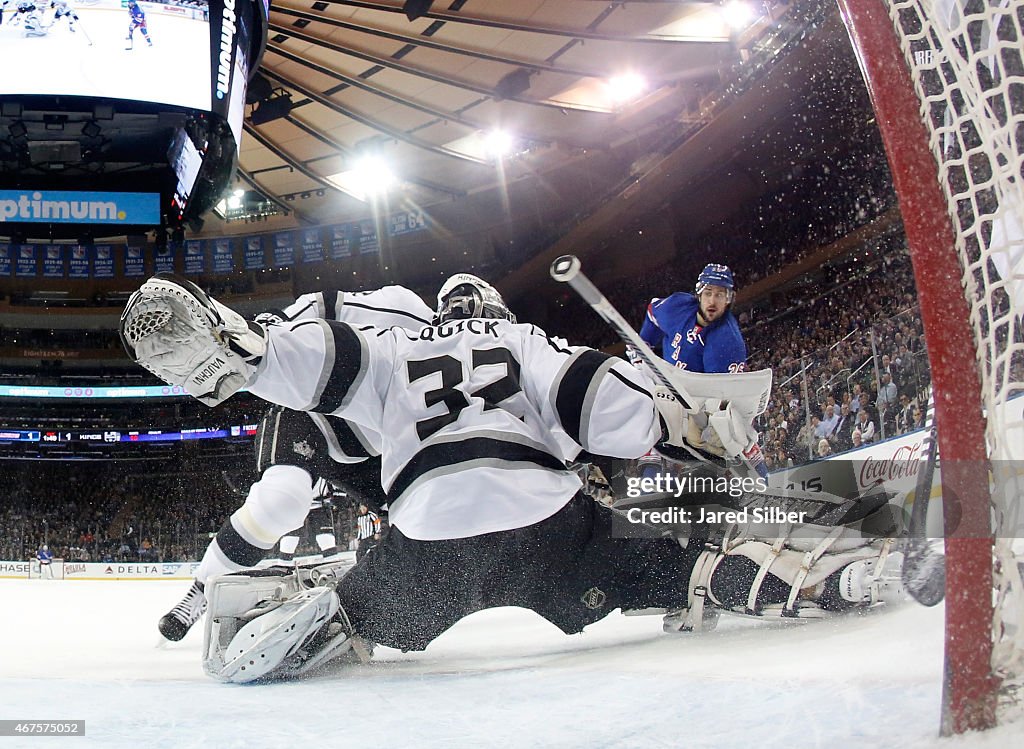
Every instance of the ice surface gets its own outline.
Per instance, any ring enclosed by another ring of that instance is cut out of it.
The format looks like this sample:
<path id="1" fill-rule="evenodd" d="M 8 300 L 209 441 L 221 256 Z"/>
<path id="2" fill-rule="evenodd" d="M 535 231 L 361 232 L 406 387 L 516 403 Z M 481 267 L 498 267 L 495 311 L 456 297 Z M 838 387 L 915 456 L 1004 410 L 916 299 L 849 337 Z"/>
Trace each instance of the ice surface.
<path id="1" fill-rule="evenodd" d="M 158 649 L 157 619 L 187 591 L 188 582 L 0 580 L 4 605 L 0 623 L 0 719 L 85 719 L 86 738 L 61 738 L 61 746 L 118 748 L 346 746 L 423 747 L 830 747 L 924 746 L 987 747 L 1022 745 L 1024 723 L 947 742 L 938 739 L 944 611 L 909 604 L 887 613 L 784 627 L 724 618 L 718 631 L 699 636 L 662 634 L 660 618 L 612 615 L 580 635 L 566 636 L 530 611 L 498 608 L 466 618 L 420 654 L 379 649 L 372 663 L 293 683 L 241 686 L 221 685 L 204 676 L 200 665 L 201 627 L 197 626 L 182 642 Z M 0 738 L 0 748 L 49 746 L 55 738 Z"/>

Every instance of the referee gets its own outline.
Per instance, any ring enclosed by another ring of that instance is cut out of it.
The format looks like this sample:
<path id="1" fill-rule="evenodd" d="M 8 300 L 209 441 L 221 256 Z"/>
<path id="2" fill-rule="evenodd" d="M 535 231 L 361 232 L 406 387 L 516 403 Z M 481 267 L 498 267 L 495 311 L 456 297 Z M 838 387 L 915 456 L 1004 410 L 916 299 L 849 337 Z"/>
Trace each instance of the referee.
<path id="1" fill-rule="evenodd" d="M 381 536 L 381 521 L 377 514 L 370 511 L 366 504 L 361 503 L 358 508 L 357 523 L 357 543 L 356 558 L 357 562 L 379 543 Z"/>

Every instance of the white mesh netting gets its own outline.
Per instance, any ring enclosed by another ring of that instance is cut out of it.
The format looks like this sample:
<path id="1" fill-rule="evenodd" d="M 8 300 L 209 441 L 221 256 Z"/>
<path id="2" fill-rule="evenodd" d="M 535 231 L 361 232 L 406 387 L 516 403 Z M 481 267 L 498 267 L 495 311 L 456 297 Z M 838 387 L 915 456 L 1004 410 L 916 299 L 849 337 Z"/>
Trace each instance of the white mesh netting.
<path id="1" fill-rule="evenodd" d="M 918 95 L 952 222 L 977 344 L 987 422 L 987 449 L 992 462 L 995 598 L 993 668 L 1003 680 L 1003 705 L 1018 703 L 1020 686 L 1024 679 L 1024 588 L 1020 579 L 1024 552 L 1024 477 L 1024 332 L 1021 321 L 1024 310 L 1024 34 L 1024 0 L 886 0 Z"/>

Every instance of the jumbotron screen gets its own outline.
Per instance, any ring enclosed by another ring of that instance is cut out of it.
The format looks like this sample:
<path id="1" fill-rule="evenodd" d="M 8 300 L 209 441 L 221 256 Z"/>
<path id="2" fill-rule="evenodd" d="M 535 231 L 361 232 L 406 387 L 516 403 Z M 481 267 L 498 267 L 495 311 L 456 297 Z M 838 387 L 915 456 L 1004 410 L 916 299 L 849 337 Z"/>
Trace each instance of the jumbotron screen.
<path id="1" fill-rule="evenodd" d="M 144 0 L 1 0 L 4 20 L 0 24 L 0 71 L 0 96 L 37 95 L 92 97 L 150 102 L 210 111 L 213 95 L 215 52 L 219 47 L 225 6 L 224 0 L 169 0 L 160 3 Z M 211 24 L 211 6 L 216 20 Z M 233 8 L 234 0 L 226 2 Z"/>

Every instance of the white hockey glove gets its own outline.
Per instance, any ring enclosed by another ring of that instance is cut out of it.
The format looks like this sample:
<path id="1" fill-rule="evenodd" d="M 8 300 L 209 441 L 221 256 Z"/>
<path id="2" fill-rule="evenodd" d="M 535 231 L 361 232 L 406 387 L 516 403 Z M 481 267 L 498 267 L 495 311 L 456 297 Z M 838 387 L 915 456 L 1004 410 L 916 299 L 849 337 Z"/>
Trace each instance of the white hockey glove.
<path id="1" fill-rule="evenodd" d="M 767 467 L 758 443 L 758 433 L 753 427 L 749 417 L 736 411 L 730 403 L 725 410 L 715 412 L 709 416 L 708 445 L 718 445 L 728 455 L 742 461 L 752 470 L 762 477 L 767 477 Z"/>
<path id="2" fill-rule="evenodd" d="M 654 400 L 665 427 L 662 443 L 669 446 L 687 449 L 694 448 L 703 452 L 725 458 L 727 452 L 716 439 L 708 439 L 709 434 L 714 436 L 714 430 L 707 426 L 707 416 L 702 412 L 693 412 L 683 406 L 666 386 L 657 386 L 654 391 Z"/>
<path id="3" fill-rule="evenodd" d="M 183 387 L 188 393 L 209 406 L 217 405 L 249 383 L 266 348 L 265 331 L 255 323 L 249 324 L 237 313 L 212 299 L 191 281 L 161 274 L 148 280 L 130 298 L 120 319 L 120 334 L 127 353 L 136 362 L 169 384 Z"/>

